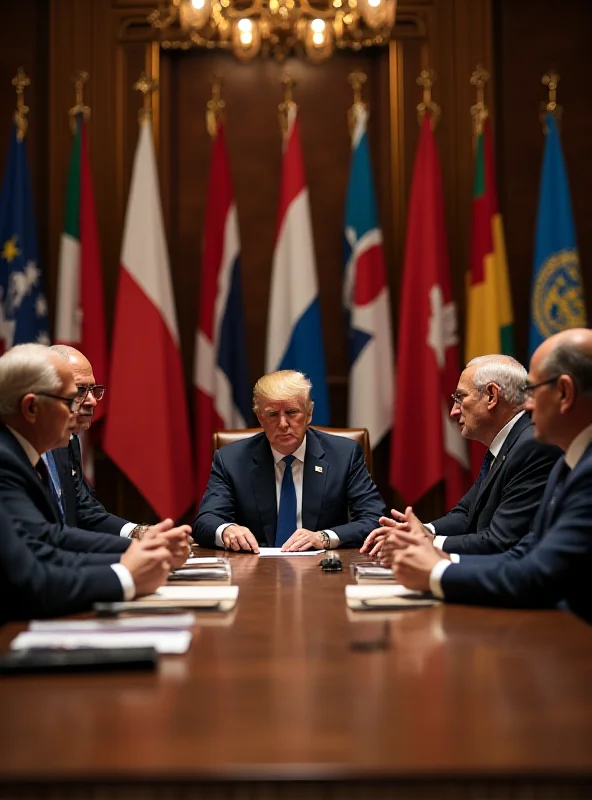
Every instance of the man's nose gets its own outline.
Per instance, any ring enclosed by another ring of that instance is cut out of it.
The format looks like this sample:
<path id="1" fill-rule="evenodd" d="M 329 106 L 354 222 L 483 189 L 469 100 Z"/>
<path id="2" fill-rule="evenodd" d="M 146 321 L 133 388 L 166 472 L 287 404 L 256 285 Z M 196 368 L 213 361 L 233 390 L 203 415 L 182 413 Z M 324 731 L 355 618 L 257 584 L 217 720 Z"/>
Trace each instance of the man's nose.
<path id="1" fill-rule="evenodd" d="M 279 424 L 283 427 L 284 427 L 288 426 L 289 422 L 287 416 L 282 412 L 280 412 L 279 420 Z"/>
<path id="2" fill-rule="evenodd" d="M 455 418 L 459 416 L 460 416 L 460 406 L 458 403 L 454 403 L 449 413 L 451 418 Z"/>
<path id="3" fill-rule="evenodd" d="M 93 407 L 93 408 L 97 406 L 97 401 L 92 391 L 89 391 L 83 403 L 83 406 L 89 406 Z"/>

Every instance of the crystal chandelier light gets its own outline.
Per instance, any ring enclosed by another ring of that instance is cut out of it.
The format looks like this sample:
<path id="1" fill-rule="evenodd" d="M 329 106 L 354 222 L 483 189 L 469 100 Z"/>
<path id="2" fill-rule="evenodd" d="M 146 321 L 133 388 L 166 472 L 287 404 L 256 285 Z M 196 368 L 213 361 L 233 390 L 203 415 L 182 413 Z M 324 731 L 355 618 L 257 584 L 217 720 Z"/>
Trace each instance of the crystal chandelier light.
<path id="1" fill-rule="evenodd" d="M 397 0 L 166 0 L 149 17 L 153 26 L 161 31 L 161 39 L 164 47 L 184 49 L 193 46 L 229 49 L 242 61 L 248 61 L 260 54 L 271 55 L 281 61 L 290 53 L 306 55 L 312 61 L 321 61 L 331 56 L 336 49 L 347 48 L 355 50 L 388 42 L 395 22 Z"/>

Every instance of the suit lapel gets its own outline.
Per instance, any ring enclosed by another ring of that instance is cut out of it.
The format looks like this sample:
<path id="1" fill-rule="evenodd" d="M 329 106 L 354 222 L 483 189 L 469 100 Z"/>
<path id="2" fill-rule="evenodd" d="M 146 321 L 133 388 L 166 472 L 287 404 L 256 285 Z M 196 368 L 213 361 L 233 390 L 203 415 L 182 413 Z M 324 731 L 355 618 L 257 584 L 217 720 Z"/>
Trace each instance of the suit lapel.
<path id="1" fill-rule="evenodd" d="M 277 521 L 277 501 L 275 485 L 275 471 L 273 457 L 270 446 L 265 435 L 261 433 L 261 438 L 254 443 L 250 468 L 250 477 L 253 494 L 259 515 L 262 533 L 269 546 L 274 547 Z"/>
<path id="2" fill-rule="evenodd" d="M 531 425 L 530 417 L 523 415 L 514 425 L 508 434 L 498 454 L 495 458 L 489 472 L 481 484 L 469 513 L 468 524 L 470 525 L 481 506 L 481 502 L 487 497 L 488 489 L 507 457 L 510 451 L 517 441 L 522 432 Z"/>
<path id="3" fill-rule="evenodd" d="M 302 512 L 302 522 L 303 528 L 313 531 L 318 530 L 318 523 L 322 506 L 329 466 L 328 462 L 324 458 L 325 451 L 320 441 L 314 432 L 309 429 L 307 433 L 307 439 L 303 475 Z"/>

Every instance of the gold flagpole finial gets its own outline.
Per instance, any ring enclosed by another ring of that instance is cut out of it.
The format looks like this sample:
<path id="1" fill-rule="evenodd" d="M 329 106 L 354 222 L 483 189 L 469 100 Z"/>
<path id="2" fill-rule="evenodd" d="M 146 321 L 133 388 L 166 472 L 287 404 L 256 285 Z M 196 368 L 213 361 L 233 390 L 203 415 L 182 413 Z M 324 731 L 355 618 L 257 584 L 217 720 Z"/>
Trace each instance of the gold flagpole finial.
<path id="1" fill-rule="evenodd" d="M 223 117 L 225 103 L 221 96 L 222 77 L 219 73 L 214 73 L 211 78 L 212 92 L 212 98 L 207 102 L 206 115 L 206 125 L 208 133 L 213 139 L 216 135 L 218 127 Z"/>
<path id="2" fill-rule="evenodd" d="M 421 126 L 426 115 L 429 111 L 431 129 L 434 130 L 438 122 L 441 112 L 439 105 L 435 103 L 432 99 L 431 93 L 432 87 L 436 81 L 435 71 L 429 68 L 421 71 L 420 76 L 416 79 L 416 83 L 423 88 L 423 97 L 422 102 L 417 105 L 418 119 L 419 125 Z"/>
<path id="3" fill-rule="evenodd" d="M 282 78 L 282 84 L 284 87 L 284 97 L 283 102 L 279 104 L 278 109 L 280 126 L 283 138 L 287 135 L 289 127 L 289 120 L 290 112 L 297 107 L 293 99 L 293 90 L 297 83 L 287 71 Z"/>
<path id="4" fill-rule="evenodd" d="M 15 76 L 12 80 L 12 85 L 15 86 L 17 98 L 17 107 L 13 117 L 17 130 L 17 136 L 20 142 L 23 140 L 26 134 L 28 126 L 28 121 L 26 116 L 29 111 L 29 107 L 24 102 L 24 91 L 25 87 L 29 86 L 31 82 L 29 78 L 24 71 L 22 67 L 19 67 Z"/>
<path id="5" fill-rule="evenodd" d="M 152 93 L 158 89 L 158 81 L 150 79 L 147 77 L 145 72 L 142 72 L 138 80 L 133 84 L 133 89 L 142 93 L 143 97 L 143 108 L 139 110 L 138 117 L 139 121 L 141 125 L 146 121 L 151 119 L 152 115 L 151 100 Z"/>
<path id="6" fill-rule="evenodd" d="M 351 137 L 353 135 L 360 112 L 368 112 L 368 105 L 362 100 L 362 89 L 367 80 L 367 75 L 361 71 L 354 71 L 348 75 L 348 80 L 353 89 L 354 99 L 353 104 L 348 111 L 348 124 Z"/>
<path id="7" fill-rule="evenodd" d="M 470 111 L 473 121 L 474 133 L 476 137 L 482 133 L 484 123 L 488 116 L 488 109 L 484 102 L 485 94 L 485 87 L 491 76 L 489 72 L 484 68 L 482 64 L 478 64 L 472 74 L 469 83 L 477 88 L 477 102 L 471 106 Z"/>
<path id="8" fill-rule="evenodd" d="M 557 87 L 561 77 L 556 73 L 554 69 L 550 69 L 549 72 L 542 76 L 542 84 L 548 87 L 548 102 L 541 102 L 540 107 L 540 118 L 546 133 L 546 115 L 549 114 L 554 118 L 557 125 L 559 126 L 561 119 L 563 110 L 562 106 L 557 104 Z"/>
<path id="9" fill-rule="evenodd" d="M 72 78 L 75 88 L 75 105 L 69 110 L 70 126 L 73 134 L 76 130 L 76 116 L 81 113 L 85 121 L 90 118 L 90 108 L 84 104 L 83 93 L 84 95 L 84 87 L 89 78 L 89 74 L 84 71 L 78 71 Z"/>

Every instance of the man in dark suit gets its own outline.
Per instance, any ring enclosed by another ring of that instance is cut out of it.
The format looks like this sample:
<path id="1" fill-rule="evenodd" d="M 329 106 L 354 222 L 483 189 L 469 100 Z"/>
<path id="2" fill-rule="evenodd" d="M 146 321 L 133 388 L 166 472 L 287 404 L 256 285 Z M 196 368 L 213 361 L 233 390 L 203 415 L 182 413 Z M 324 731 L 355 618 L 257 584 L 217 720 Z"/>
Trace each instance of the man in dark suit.
<path id="1" fill-rule="evenodd" d="M 497 355 L 489 355 L 472 359 L 460 376 L 450 415 L 460 425 L 463 438 L 480 442 L 488 448 L 479 477 L 468 492 L 448 514 L 426 525 L 425 535 L 434 536 L 434 545 L 446 552 L 483 555 L 503 552 L 512 547 L 528 533 L 552 468 L 561 454 L 559 448 L 536 440 L 532 422 L 524 410 L 524 398 L 521 391 L 527 376 L 526 369 L 512 357 Z M 385 536 L 399 525 L 405 526 L 405 517 L 400 511 L 393 510 L 393 519 L 383 518 L 381 527 L 371 533 L 360 551 L 377 555 Z"/>
<path id="2" fill-rule="evenodd" d="M 560 604 L 592 623 L 592 597 L 589 578 L 592 568 L 592 388 L 592 330 L 572 328 L 551 337 L 541 344 L 531 359 L 529 380 L 525 388 L 527 410 L 531 412 L 537 440 L 557 445 L 565 453 L 552 470 L 530 533 L 516 546 L 503 554 L 484 556 L 460 556 L 452 563 L 453 556 L 437 550 L 424 534 L 422 526 L 409 508 L 404 512 L 409 531 L 399 530 L 391 534 L 384 545 L 382 557 L 385 564 L 392 565 L 397 579 L 411 589 L 430 590 L 437 596 L 451 602 L 512 607 L 548 608 Z"/>
<path id="3" fill-rule="evenodd" d="M 90 610 L 95 602 L 121 601 L 124 595 L 121 582 L 112 565 L 62 566 L 61 555 L 57 551 L 51 560 L 38 558 L 27 545 L 28 533 L 0 507 L 0 624 L 11 621 L 71 614 Z M 155 539 L 146 539 L 141 542 L 134 542 L 121 557 L 120 564 L 128 569 L 133 579 L 136 595 L 152 593 L 166 581 L 171 565 L 169 550 Z"/>
<path id="4" fill-rule="evenodd" d="M 215 453 L 210 479 L 193 526 L 194 538 L 203 546 L 258 552 L 260 544 L 291 551 L 359 545 L 376 524 L 385 507 L 368 473 L 360 445 L 344 438 L 309 429 L 313 410 L 310 381 L 301 373 L 289 369 L 262 376 L 254 388 L 254 410 L 264 431 L 251 438 L 225 446 Z"/>
<path id="5" fill-rule="evenodd" d="M 130 545 L 130 540 L 87 531 L 63 524 L 50 475 L 40 455 L 48 450 L 66 443 L 83 400 L 65 360 L 42 345 L 28 344 L 14 347 L 0 358 L 0 501 L 8 514 L 19 523 L 28 546 L 38 558 L 64 565 L 79 566 L 84 565 L 113 564 L 127 597 L 136 594 L 133 579 L 125 565 L 117 564 Z M 188 525 L 173 529 L 171 520 L 164 520 L 150 533 L 169 548 L 172 567 L 178 566 L 185 560 L 188 550 Z"/>

